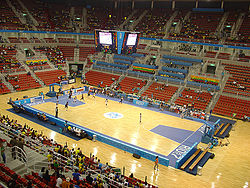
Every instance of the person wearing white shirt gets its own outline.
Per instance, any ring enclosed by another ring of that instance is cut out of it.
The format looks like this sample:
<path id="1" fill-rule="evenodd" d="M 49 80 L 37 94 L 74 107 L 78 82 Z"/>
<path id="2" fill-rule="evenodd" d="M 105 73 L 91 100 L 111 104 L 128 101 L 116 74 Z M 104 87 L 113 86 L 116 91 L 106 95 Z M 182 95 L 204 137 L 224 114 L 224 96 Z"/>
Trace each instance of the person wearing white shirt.
<path id="1" fill-rule="evenodd" d="M 60 188 L 62 184 L 62 179 L 60 174 L 56 181 L 56 187 L 59 188 Z"/>

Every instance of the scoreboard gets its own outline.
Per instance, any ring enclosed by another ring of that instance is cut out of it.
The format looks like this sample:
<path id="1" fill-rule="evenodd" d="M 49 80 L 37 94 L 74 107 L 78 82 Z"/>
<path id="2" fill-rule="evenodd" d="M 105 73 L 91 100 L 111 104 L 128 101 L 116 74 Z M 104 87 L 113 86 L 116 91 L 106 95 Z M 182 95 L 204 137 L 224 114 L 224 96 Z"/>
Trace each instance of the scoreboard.
<path id="1" fill-rule="evenodd" d="M 122 31 L 108 30 L 95 30 L 95 43 L 96 51 L 100 51 L 106 53 L 126 54 L 130 54 L 136 52 L 140 36 L 139 32 Z"/>

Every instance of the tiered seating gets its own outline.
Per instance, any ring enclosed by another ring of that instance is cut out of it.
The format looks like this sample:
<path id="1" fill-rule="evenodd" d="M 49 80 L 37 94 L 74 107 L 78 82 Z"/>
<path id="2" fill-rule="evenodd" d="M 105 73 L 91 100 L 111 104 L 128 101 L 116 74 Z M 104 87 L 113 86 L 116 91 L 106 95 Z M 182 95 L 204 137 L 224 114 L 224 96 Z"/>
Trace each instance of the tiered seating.
<path id="1" fill-rule="evenodd" d="M 66 76 L 66 72 L 65 72 L 62 70 L 54 70 L 50 71 L 36 72 L 34 73 L 47 85 L 54 83 L 60 82 L 59 81 L 58 77 L 62 76 Z"/>
<path id="2" fill-rule="evenodd" d="M 119 78 L 119 76 L 105 73 L 96 71 L 90 71 L 85 74 L 85 80 L 87 80 L 90 85 L 103 87 L 108 86 L 109 86 L 115 81 L 113 80 L 118 80 Z"/>
<path id="3" fill-rule="evenodd" d="M 205 110 L 210 101 L 212 97 L 210 93 L 204 92 L 200 92 L 193 90 L 184 89 L 180 96 L 179 96 L 175 102 L 175 104 L 180 105 L 184 105 L 188 106 L 188 104 L 194 104 L 194 108 L 198 109 Z"/>
<path id="4" fill-rule="evenodd" d="M 89 28 L 88 27 L 89 30 L 100 29 L 116 29 L 125 19 L 125 17 L 128 17 L 132 10 L 128 8 L 118 9 L 112 9 L 114 10 L 107 8 L 90 8 L 92 9 L 87 9 L 87 21 Z"/>
<path id="5" fill-rule="evenodd" d="M 55 47 L 56 48 L 44 47 L 40 47 L 38 48 L 33 48 L 37 51 L 41 53 L 45 53 L 49 60 L 56 65 L 66 64 L 65 59 L 64 54 L 62 53 L 60 49 Z"/>
<path id="6" fill-rule="evenodd" d="M 119 84 L 120 84 L 120 90 L 128 94 L 137 93 L 138 93 L 141 88 L 146 84 L 146 83 L 147 82 L 142 80 L 129 77 L 125 77 Z"/>
<path id="7" fill-rule="evenodd" d="M 67 60 L 72 61 L 73 61 L 74 57 L 74 47 L 72 46 L 58 46 L 58 48 L 62 51 L 63 55 Z"/>
<path id="8" fill-rule="evenodd" d="M 250 13 L 246 13 L 245 17 L 242 23 L 238 33 L 240 34 L 240 40 L 244 42 L 245 43 L 249 44 L 250 42 L 249 36 L 250 34 Z"/>
<path id="9" fill-rule="evenodd" d="M 243 55 L 239 55 L 237 60 L 239 61 L 246 62 L 250 62 L 250 56 Z"/>
<path id="10" fill-rule="evenodd" d="M 33 71 L 41 69 L 47 69 L 52 68 L 48 65 L 47 60 L 29 60 L 27 61 L 26 62 L 26 63 Z"/>
<path id="11" fill-rule="evenodd" d="M 30 38 L 30 41 L 34 43 L 41 43 L 41 42 L 38 38 L 34 37 Z"/>
<path id="12" fill-rule="evenodd" d="M 138 31 L 142 32 L 146 35 L 150 37 L 161 36 L 162 38 L 165 34 L 164 27 L 170 17 L 172 13 L 172 11 L 171 10 L 161 9 L 154 9 L 152 10 L 148 10 L 147 14 L 146 14 L 136 26 L 135 30 Z"/>
<path id="13" fill-rule="evenodd" d="M 47 42 L 45 43 L 57 43 L 55 39 L 51 38 L 45 38 L 43 39 Z"/>
<path id="14" fill-rule="evenodd" d="M 15 57 L 13 56 L 15 56 L 17 52 L 15 47 L 13 46 L 6 47 L 2 46 L 1 45 L 0 50 L 1 56 L 5 57 L 7 59 L 15 59 Z"/>
<path id="15" fill-rule="evenodd" d="M 231 55 L 232 54 L 226 53 L 224 53 L 220 52 L 217 57 L 219 59 L 224 59 L 229 60 L 229 59 Z"/>
<path id="16" fill-rule="evenodd" d="M 70 7 L 65 4 L 61 4 L 55 3 L 57 4 L 50 4 L 51 8 L 49 10 L 49 16 L 51 23 L 50 23 L 52 27 L 53 30 L 63 32 L 70 32 L 74 29 L 71 27 L 69 27 L 70 17 Z"/>
<path id="17" fill-rule="evenodd" d="M 39 25 L 37 26 L 38 30 L 43 31 L 52 31 L 51 24 L 51 20 L 50 22 L 48 10 L 49 9 L 47 4 L 42 2 L 43 1 L 26 0 L 24 1 L 22 1 L 34 18 L 35 18 Z"/>
<path id="18" fill-rule="evenodd" d="M 23 68 L 21 68 L 20 64 L 16 59 L 15 57 L 16 53 L 17 52 L 15 47 L 11 46 L 7 47 L 1 46 L 0 49 L 0 55 L 1 53 L 0 60 L 0 71 L 5 73 L 14 72 L 18 72 L 26 70 Z"/>
<path id="19" fill-rule="evenodd" d="M 95 43 L 94 40 L 90 39 L 80 39 L 80 44 L 94 44 Z"/>
<path id="20" fill-rule="evenodd" d="M 147 45 L 148 44 L 139 44 L 138 47 L 138 49 L 145 49 Z"/>
<path id="21" fill-rule="evenodd" d="M 3 83 L 0 82 L 0 94 L 3 94 L 11 92 L 10 91 L 7 86 Z"/>
<path id="22" fill-rule="evenodd" d="M 88 57 L 87 60 L 87 65 L 86 63 L 85 68 L 90 68 L 93 63 Z"/>
<path id="23" fill-rule="evenodd" d="M 19 38 L 13 37 L 8 37 L 8 38 L 11 44 L 12 43 L 21 43 L 21 40 Z"/>
<path id="24" fill-rule="evenodd" d="M 177 90 L 178 88 L 179 87 L 171 86 L 167 86 L 164 84 L 154 82 L 142 95 L 143 96 L 147 96 L 148 98 L 152 98 L 163 101 L 168 102 L 169 100 Z"/>
<path id="25" fill-rule="evenodd" d="M 5 165 L 5 164 L 0 163 L 0 180 L 6 184 L 7 184 L 15 177 L 13 176 L 17 176 L 16 182 L 17 186 L 22 186 L 27 187 L 28 183 L 28 182 L 24 177 L 23 179 L 20 175 L 16 175 L 16 172 L 12 170 L 6 166 Z"/>
<path id="26" fill-rule="evenodd" d="M 229 14 L 226 21 L 224 25 L 224 31 L 230 34 L 231 32 L 231 30 L 234 24 L 236 24 L 237 18 L 238 20 L 239 13 L 237 12 L 229 12 Z M 232 27 L 227 27 L 227 26 L 231 26 Z"/>
<path id="27" fill-rule="evenodd" d="M 115 29 L 115 25 L 113 25 L 111 19 L 109 19 L 110 11 L 110 9 L 100 8 L 90 8 L 92 9 L 87 9 L 87 21 L 89 28 L 89 30 L 100 29 Z M 106 28 L 106 23 L 110 26 Z M 111 22 L 111 23 L 107 23 L 110 22 Z"/>
<path id="28" fill-rule="evenodd" d="M 22 42 L 23 43 L 30 43 L 30 41 L 25 37 L 20 37 L 20 39 Z"/>
<path id="29" fill-rule="evenodd" d="M 217 53 L 218 52 L 207 51 L 205 55 L 205 57 L 215 58 Z"/>
<path id="30" fill-rule="evenodd" d="M 9 6 L 6 1 L 0 1 L 0 11 L 1 15 L 0 20 L 0 29 L 18 30 L 24 30 L 24 29 L 28 30 L 30 28 L 28 28 L 20 22 L 19 18 L 18 18 Z"/>
<path id="31" fill-rule="evenodd" d="M 73 26 L 77 26 L 81 27 L 82 25 L 83 11 L 83 7 L 81 6 L 75 6 L 74 9 L 75 10 L 74 13 L 74 19 L 72 19 L 72 24 Z"/>
<path id="32" fill-rule="evenodd" d="M 80 47 L 79 50 L 79 60 L 81 61 L 85 61 L 85 60 L 88 56 L 89 55 L 96 53 L 95 52 L 95 48 L 93 47 Z"/>
<path id="33" fill-rule="evenodd" d="M 71 38 L 58 38 L 59 43 L 75 43 L 75 40 Z"/>
<path id="34" fill-rule="evenodd" d="M 248 78 L 249 80 L 250 74 L 250 70 L 248 66 L 243 66 L 231 64 L 222 63 L 222 65 L 225 65 L 225 70 L 226 70 L 233 76 L 230 76 L 227 82 L 223 91 L 224 92 L 236 94 L 238 91 L 239 95 L 243 95 L 250 96 L 250 84 Z"/>
<path id="35" fill-rule="evenodd" d="M 218 114 L 232 117 L 233 113 L 236 113 L 236 118 L 243 118 L 244 115 L 250 117 L 250 101 L 245 100 L 241 99 L 238 99 L 226 96 L 221 95 L 213 110 L 213 112 Z"/>
<path id="36" fill-rule="evenodd" d="M 23 90 L 37 88 L 42 86 L 37 82 L 36 81 L 31 75 L 25 74 L 20 74 L 18 75 L 13 75 L 9 76 L 9 81 L 17 91 Z M 16 78 L 18 79 L 15 79 Z"/>
<path id="37" fill-rule="evenodd" d="M 190 16 L 190 20 L 185 23 L 180 32 L 185 34 L 187 38 L 201 39 L 216 40 L 213 36 L 214 33 L 218 25 L 223 14 L 224 13 L 220 13 L 212 12 L 214 13 L 202 12 L 192 12 Z"/>

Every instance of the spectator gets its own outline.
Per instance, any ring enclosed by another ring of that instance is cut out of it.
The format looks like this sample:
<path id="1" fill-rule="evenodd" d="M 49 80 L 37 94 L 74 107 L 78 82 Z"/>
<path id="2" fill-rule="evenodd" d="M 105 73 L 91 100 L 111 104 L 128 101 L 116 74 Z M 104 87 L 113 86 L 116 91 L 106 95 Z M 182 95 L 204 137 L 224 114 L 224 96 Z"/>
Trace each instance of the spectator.
<path id="1" fill-rule="evenodd" d="M 43 174 L 43 178 L 48 182 L 50 182 L 50 177 L 49 172 L 50 171 L 46 170 L 46 173 Z"/>
<path id="2" fill-rule="evenodd" d="M 90 184 L 92 184 L 93 180 L 93 177 L 92 179 L 90 172 L 86 177 L 86 181 Z"/>
<path id="3" fill-rule="evenodd" d="M 71 182 L 70 184 L 70 179 L 68 176 L 65 181 L 64 179 L 62 183 L 62 188 L 70 188 Z"/>
<path id="4" fill-rule="evenodd" d="M 18 175 L 16 174 L 14 174 L 11 180 L 11 181 L 8 182 L 8 188 L 16 188 Z"/>
<path id="5" fill-rule="evenodd" d="M 32 182 L 30 181 L 29 180 L 27 187 L 28 188 L 33 188 Z"/>
<path id="6" fill-rule="evenodd" d="M 17 142 L 18 144 L 17 139 L 17 138 L 15 135 L 10 141 L 11 147 L 17 146 Z M 15 158 L 15 149 L 13 148 L 11 149 L 12 153 L 11 151 L 12 155 L 12 158 L 16 159 Z"/>
<path id="7" fill-rule="evenodd" d="M 56 181 L 56 186 L 57 188 L 61 188 L 62 186 L 62 180 L 61 175 L 59 175 Z"/>
<path id="8" fill-rule="evenodd" d="M 0 141 L 0 149 L 2 158 L 4 163 L 6 163 L 5 149 L 3 145 L 3 143 L 4 142 Z"/>
<path id="9" fill-rule="evenodd" d="M 45 167 L 42 167 L 42 168 L 39 173 L 39 176 L 42 178 L 44 175 L 45 171 Z"/>
<path id="10" fill-rule="evenodd" d="M 74 180 L 78 181 L 80 176 L 82 175 L 77 171 L 79 170 L 75 169 L 75 171 L 72 175 Z"/>
<path id="11" fill-rule="evenodd" d="M 19 137 L 19 141 L 17 141 L 17 145 L 20 149 L 24 150 L 23 145 L 24 147 L 24 144 L 21 137 L 20 139 Z"/>

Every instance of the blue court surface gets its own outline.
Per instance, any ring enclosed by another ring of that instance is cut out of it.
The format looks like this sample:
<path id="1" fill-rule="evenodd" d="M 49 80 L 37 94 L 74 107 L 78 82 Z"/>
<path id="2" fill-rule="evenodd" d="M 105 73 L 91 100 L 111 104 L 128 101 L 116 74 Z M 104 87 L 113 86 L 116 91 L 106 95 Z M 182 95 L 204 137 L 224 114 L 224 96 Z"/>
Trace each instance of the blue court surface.
<path id="1" fill-rule="evenodd" d="M 177 128 L 173 127 L 166 126 L 162 125 L 158 125 L 158 126 L 150 130 L 151 131 L 162 136 L 179 143 L 181 143 L 189 136 L 193 133 L 193 131 L 182 129 Z"/>

